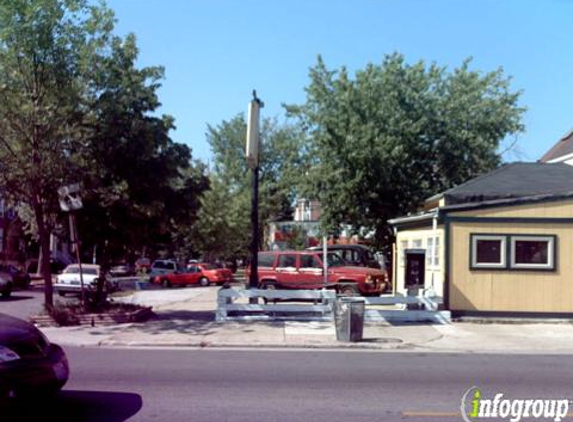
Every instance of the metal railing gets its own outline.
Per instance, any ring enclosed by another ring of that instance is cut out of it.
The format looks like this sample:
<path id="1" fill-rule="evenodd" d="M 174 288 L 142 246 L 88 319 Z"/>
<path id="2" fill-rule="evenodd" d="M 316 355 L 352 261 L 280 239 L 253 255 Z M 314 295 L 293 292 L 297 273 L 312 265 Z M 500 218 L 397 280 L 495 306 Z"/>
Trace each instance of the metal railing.
<path id="1" fill-rule="evenodd" d="M 248 290 L 220 289 L 218 295 L 216 321 L 243 320 L 278 320 L 285 319 L 308 320 L 332 320 L 333 303 L 336 298 L 335 292 L 326 290 L 268 290 L 252 289 Z M 236 303 L 237 299 L 252 299 L 263 300 L 263 303 Z M 294 301 L 306 303 L 284 303 L 287 301 Z"/>
<path id="2" fill-rule="evenodd" d="M 262 290 L 258 289 L 242 290 L 223 288 L 218 291 L 216 321 L 257 320 L 301 320 L 332 321 L 336 293 L 332 290 Z M 370 322 L 431 322 L 445 324 L 450 322 L 450 311 L 439 310 L 439 306 L 442 302 L 441 297 L 431 296 L 415 296 L 387 295 L 378 297 L 364 297 L 365 307 L 365 321 Z M 241 300 L 250 301 L 254 299 L 263 303 L 237 303 Z M 380 309 L 380 306 L 394 306 L 394 309 Z M 415 305 L 421 309 L 408 309 L 408 305 Z M 396 304 L 405 306 L 396 308 Z"/>

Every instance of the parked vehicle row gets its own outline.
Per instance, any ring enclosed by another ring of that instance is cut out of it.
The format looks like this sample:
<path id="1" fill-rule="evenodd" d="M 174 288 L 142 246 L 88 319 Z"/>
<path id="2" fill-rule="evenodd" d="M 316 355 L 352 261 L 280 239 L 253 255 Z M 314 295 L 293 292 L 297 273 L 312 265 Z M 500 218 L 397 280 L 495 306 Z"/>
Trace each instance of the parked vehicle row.
<path id="1" fill-rule="evenodd" d="M 350 265 L 335 252 L 327 252 L 328 276 L 324 275 L 323 255 L 317 251 L 284 251 L 262 252 L 258 254 L 258 277 L 259 287 L 263 289 L 314 289 L 327 288 L 336 290 L 340 294 L 348 296 L 365 295 L 379 295 L 390 288 L 388 273 L 381 269 Z"/>
<path id="2" fill-rule="evenodd" d="M 223 268 L 219 268 L 211 264 L 201 263 L 192 264 L 185 267 L 172 260 L 157 260 L 151 265 L 150 282 L 155 284 L 159 284 L 165 287 L 192 285 L 197 284 L 203 286 L 207 286 L 211 284 L 221 284 L 230 283 L 233 279 L 233 274 L 229 269 Z"/>

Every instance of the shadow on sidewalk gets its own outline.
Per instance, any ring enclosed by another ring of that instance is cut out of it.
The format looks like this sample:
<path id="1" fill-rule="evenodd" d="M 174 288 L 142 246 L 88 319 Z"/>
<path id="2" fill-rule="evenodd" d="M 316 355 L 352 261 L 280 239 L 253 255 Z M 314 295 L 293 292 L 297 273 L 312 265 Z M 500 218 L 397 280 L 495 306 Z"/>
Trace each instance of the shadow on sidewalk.
<path id="1" fill-rule="evenodd" d="M 217 334 L 220 331 L 222 323 L 215 321 L 215 311 L 194 311 L 178 310 L 176 311 L 163 311 L 156 313 L 154 317 L 145 323 L 132 325 L 131 330 L 137 330 L 143 334 L 158 335 L 164 334 L 170 332 L 180 334 L 209 336 Z M 250 323 L 246 323 L 236 322 L 237 332 L 242 332 L 247 333 L 255 331 Z M 271 327 L 282 326 L 282 322 L 257 322 L 258 325 L 265 325 Z"/>

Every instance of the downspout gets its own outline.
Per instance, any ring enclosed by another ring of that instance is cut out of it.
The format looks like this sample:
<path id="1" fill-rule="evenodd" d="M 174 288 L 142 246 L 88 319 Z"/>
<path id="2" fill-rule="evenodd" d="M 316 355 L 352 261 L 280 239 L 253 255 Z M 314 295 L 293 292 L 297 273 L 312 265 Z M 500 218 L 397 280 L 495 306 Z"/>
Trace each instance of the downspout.
<path id="1" fill-rule="evenodd" d="M 444 282 L 443 293 L 444 309 L 450 310 L 450 248 L 451 250 L 450 241 L 450 222 L 446 214 L 443 216 L 444 230 L 444 269 L 443 284 Z"/>
<path id="2" fill-rule="evenodd" d="M 436 255 L 436 240 L 438 237 L 438 231 L 437 233 L 438 225 L 438 212 L 437 210 L 432 222 L 432 237 L 433 237 L 431 253 L 430 261 L 431 267 L 430 271 L 431 273 L 431 288 L 434 293 L 435 291 L 435 276 L 436 268 L 434 262 L 434 258 Z"/>
<path id="3" fill-rule="evenodd" d="M 394 295 L 398 294 L 396 289 L 397 285 L 397 266 L 399 265 L 398 261 L 399 257 L 398 258 L 397 237 L 398 231 L 396 226 L 393 226 L 394 238 L 395 240 L 393 248 L 393 255 L 392 276 L 392 294 Z"/>

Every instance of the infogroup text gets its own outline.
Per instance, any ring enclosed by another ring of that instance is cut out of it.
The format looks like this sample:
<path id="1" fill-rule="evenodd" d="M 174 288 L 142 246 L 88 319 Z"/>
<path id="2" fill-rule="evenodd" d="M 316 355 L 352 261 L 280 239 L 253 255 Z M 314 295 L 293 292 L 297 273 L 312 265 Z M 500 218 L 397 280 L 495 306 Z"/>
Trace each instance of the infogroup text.
<path id="1" fill-rule="evenodd" d="M 462 397 L 461 406 L 462 417 L 465 422 L 470 422 L 488 418 L 507 419 L 512 422 L 518 422 L 524 419 L 528 419 L 532 420 L 539 419 L 551 419 L 556 422 L 560 421 L 567 416 L 569 409 L 570 399 L 512 399 L 504 398 L 504 393 L 495 393 L 492 398 L 485 398 L 480 388 L 474 386 L 466 391 Z"/>

